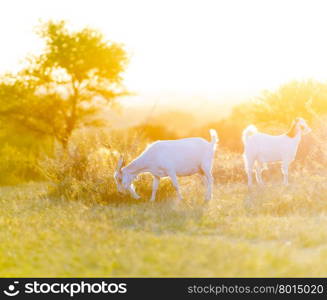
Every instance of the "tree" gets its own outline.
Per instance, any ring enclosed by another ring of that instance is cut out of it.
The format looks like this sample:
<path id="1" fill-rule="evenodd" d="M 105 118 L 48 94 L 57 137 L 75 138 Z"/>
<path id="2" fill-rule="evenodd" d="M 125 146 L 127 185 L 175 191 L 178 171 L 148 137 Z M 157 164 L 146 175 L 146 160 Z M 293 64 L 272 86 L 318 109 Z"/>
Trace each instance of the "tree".
<path id="1" fill-rule="evenodd" d="M 57 140 L 66 148 L 73 131 L 77 128 L 84 126 L 101 125 L 101 119 L 97 117 L 101 106 L 114 104 L 117 97 L 127 93 L 122 83 L 122 74 L 128 62 L 128 56 L 122 45 L 112 42 L 107 42 L 102 34 L 95 30 L 88 28 L 73 32 L 68 30 L 66 21 L 56 22 L 51 21 L 40 25 L 37 32 L 45 42 L 45 47 L 42 53 L 28 58 L 27 66 L 16 74 L 6 74 L 1 78 L 0 87 L 0 116 L 7 123 L 23 127 L 37 134 L 51 136 Z"/>
<path id="2" fill-rule="evenodd" d="M 283 85 L 275 91 L 267 91 L 262 94 L 253 105 L 252 112 L 254 116 L 254 122 L 263 123 L 273 122 L 281 124 L 288 125 L 297 117 L 302 117 L 310 121 L 315 118 L 316 115 L 323 115 L 327 113 L 327 84 L 311 80 L 306 81 L 292 81 Z"/>
<path id="3" fill-rule="evenodd" d="M 230 150 L 239 152 L 243 150 L 243 144 L 241 138 L 242 132 L 247 125 L 254 124 L 262 131 L 272 134 L 280 134 L 288 129 L 292 121 L 297 117 L 303 117 L 309 122 L 311 126 L 321 117 L 327 114 L 327 84 L 312 80 L 304 81 L 292 81 L 280 86 L 276 91 L 265 91 L 258 97 L 256 97 L 250 101 L 241 103 L 233 107 L 231 112 L 228 117 L 207 125 L 203 129 L 203 137 L 209 128 L 216 128 L 221 139 L 220 145 Z"/>

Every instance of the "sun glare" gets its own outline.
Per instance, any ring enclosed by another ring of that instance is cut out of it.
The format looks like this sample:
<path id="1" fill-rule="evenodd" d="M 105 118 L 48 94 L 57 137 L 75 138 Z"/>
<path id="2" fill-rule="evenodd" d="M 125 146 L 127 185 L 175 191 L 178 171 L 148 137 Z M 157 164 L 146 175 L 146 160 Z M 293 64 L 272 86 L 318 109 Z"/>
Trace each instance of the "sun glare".
<path id="1" fill-rule="evenodd" d="M 313 78 L 324 81 L 327 77 L 326 70 L 327 43 L 324 38 L 327 21 L 325 17 L 325 1 L 317 1 L 169 1 L 165 0 L 159 1 L 66 1 L 60 0 L 53 2 L 37 0 L 27 1 L 12 1 L 2 4 L 0 23 L 2 30 L 2 43 L 0 59 L 0 71 L 12 70 L 27 53 L 40 49 L 42 45 L 33 32 L 33 27 L 38 24 L 38 19 L 66 19 L 75 26 L 89 25 L 102 31 L 108 38 L 125 44 L 131 56 L 131 61 L 125 76 L 125 83 L 128 88 L 142 96 L 151 95 L 184 95 L 195 94 L 219 101 L 236 97 L 246 97 L 258 94 L 261 90 L 274 88 L 287 81 L 294 79 Z"/>
<path id="2" fill-rule="evenodd" d="M 100 294 L 112 296 L 128 292 L 117 289 L 118 283 L 103 284 L 112 280 L 124 282 L 126 276 L 147 278 L 160 277 L 186 277 L 175 293 L 170 280 L 154 290 L 173 295 L 242 295 L 326 294 L 325 278 L 315 284 L 315 277 L 327 277 L 327 94 L 327 1 L 311 0 L 151 0 L 12 0 L 1 2 L 0 13 L 1 43 L 0 52 L 0 277 L 6 277 L 3 292 L 13 296 L 14 285 L 8 285 L 8 278 L 32 278 L 35 293 L 60 293 L 66 296 Z M 152 291 L 148 285 L 135 289 L 129 284 L 128 293 L 139 292 L 150 298 Z M 44 281 L 60 282 L 55 277 L 63 278 L 58 289 Z M 241 279 L 224 286 L 222 279 L 230 280 L 235 276 Z M 263 276 L 263 280 L 245 282 L 246 278 Z M 73 278 L 74 285 L 68 286 L 67 278 Z M 212 277 L 220 276 L 214 285 Z M 75 289 L 81 279 L 80 291 Z M 15 293 L 24 285 L 21 281 Z M 282 277 L 291 277 L 289 283 Z"/>

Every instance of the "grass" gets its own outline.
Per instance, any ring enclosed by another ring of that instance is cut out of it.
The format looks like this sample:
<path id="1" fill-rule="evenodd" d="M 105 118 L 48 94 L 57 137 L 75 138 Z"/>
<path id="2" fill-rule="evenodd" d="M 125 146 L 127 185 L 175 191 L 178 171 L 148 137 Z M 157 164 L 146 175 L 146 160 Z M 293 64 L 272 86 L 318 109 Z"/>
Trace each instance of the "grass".
<path id="1" fill-rule="evenodd" d="M 86 204 L 81 201 L 69 201 L 48 196 L 46 183 L 38 183 L 0 188 L 0 276 L 53 276 L 57 277 L 68 276 L 106 276 L 199 276 L 242 277 L 327 276 L 327 207 L 326 196 L 327 188 L 324 177 L 314 176 L 293 178 L 293 183 L 286 188 L 277 184 L 267 184 L 265 188 L 255 190 L 249 195 L 245 184 L 237 183 L 215 184 L 214 199 L 207 205 L 202 205 L 203 191 L 196 176 L 181 180 L 183 195 L 190 195 L 180 204 L 175 206 L 173 198 L 153 203 L 145 201 L 102 204 Z M 244 201 L 250 199 L 249 206 L 244 205 Z"/>

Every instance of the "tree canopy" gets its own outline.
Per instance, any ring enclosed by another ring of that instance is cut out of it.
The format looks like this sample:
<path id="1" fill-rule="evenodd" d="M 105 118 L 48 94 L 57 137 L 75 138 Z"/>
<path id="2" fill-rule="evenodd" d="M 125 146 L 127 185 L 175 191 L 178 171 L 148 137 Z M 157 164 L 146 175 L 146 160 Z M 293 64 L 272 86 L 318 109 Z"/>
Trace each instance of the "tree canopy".
<path id="1" fill-rule="evenodd" d="M 15 74 L 7 74 L 1 78 L 0 87 L 0 116 L 6 122 L 16 126 L 21 126 L 35 133 L 55 137 L 65 148 L 74 129 L 83 126 L 98 125 L 102 122 L 97 116 L 101 106 L 114 104 L 118 96 L 128 93 L 122 83 L 122 75 L 128 63 L 128 56 L 123 46 L 113 42 L 106 41 L 103 35 L 98 31 L 88 28 L 77 31 L 70 31 L 65 21 L 55 22 L 50 21 L 40 25 L 37 29 L 37 33 L 45 42 L 45 46 L 41 54 L 29 57 L 26 66 Z"/>

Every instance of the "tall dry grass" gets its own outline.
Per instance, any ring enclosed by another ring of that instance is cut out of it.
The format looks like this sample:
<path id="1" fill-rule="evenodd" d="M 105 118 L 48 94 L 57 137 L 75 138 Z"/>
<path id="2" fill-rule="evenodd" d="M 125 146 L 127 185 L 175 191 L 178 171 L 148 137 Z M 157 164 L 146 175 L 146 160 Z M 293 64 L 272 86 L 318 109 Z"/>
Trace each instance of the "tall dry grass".
<path id="1" fill-rule="evenodd" d="M 139 155 L 151 141 L 144 136 L 141 131 L 131 130 L 105 130 L 101 131 L 95 130 L 82 130 L 74 134 L 68 151 L 62 151 L 59 147 L 53 157 L 48 157 L 41 162 L 40 168 L 50 184 L 50 191 L 54 197 L 60 197 L 70 200 L 78 200 L 90 203 L 107 203 L 136 202 L 128 195 L 123 195 L 118 193 L 113 177 L 114 172 L 120 155 L 124 155 L 126 162 L 130 161 Z M 290 166 L 290 180 L 295 182 L 307 177 L 324 176 L 326 173 L 325 166 L 327 162 L 326 148 L 327 140 L 327 126 L 321 120 L 314 125 L 312 134 L 303 138 L 300 145 L 296 161 Z M 223 186 L 236 183 L 245 185 L 247 180 L 244 170 L 242 153 L 232 152 L 218 145 L 214 161 L 213 174 L 216 184 Z M 151 174 L 143 174 L 135 181 L 136 189 L 143 199 L 138 201 L 146 201 L 150 198 L 152 179 Z M 263 173 L 263 177 L 267 184 L 280 184 L 282 176 L 279 164 L 273 164 Z M 158 200 L 163 201 L 175 196 L 175 192 L 169 180 L 162 180 L 158 192 Z M 183 191 L 183 183 L 186 184 L 184 195 L 187 199 L 187 184 L 194 179 L 186 178 L 180 178 Z M 201 182 L 200 178 L 195 180 Z"/>

